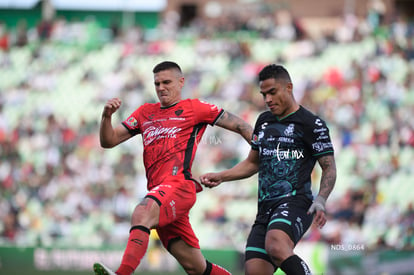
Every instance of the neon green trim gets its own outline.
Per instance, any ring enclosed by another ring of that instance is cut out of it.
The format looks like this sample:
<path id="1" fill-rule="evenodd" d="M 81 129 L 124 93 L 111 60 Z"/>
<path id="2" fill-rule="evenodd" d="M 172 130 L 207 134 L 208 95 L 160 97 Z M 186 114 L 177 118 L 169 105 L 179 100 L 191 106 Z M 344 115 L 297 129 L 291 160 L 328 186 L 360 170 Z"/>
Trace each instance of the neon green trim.
<path id="1" fill-rule="evenodd" d="M 269 226 L 274 223 L 276 222 L 280 222 L 288 224 L 290 227 L 291 223 L 289 220 L 287 220 L 282 218 L 278 218 L 278 219 L 273 220 L 267 225 Z"/>
<path id="2" fill-rule="evenodd" d="M 299 110 L 297 110 L 293 112 L 288 114 L 285 116 L 281 118 L 280 118 L 276 116 L 276 117 L 278 121 L 281 121 L 294 114 Z"/>
<path id="3" fill-rule="evenodd" d="M 252 251 L 261 253 L 266 254 L 267 254 L 266 250 L 264 249 L 259 248 L 255 247 L 248 247 L 247 246 L 246 251 Z"/>
<path id="4" fill-rule="evenodd" d="M 316 156 L 323 155 L 329 153 L 334 153 L 334 151 L 325 151 L 327 152 L 317 153 L 319 154 L 315 154 L 312 156 Z"/>

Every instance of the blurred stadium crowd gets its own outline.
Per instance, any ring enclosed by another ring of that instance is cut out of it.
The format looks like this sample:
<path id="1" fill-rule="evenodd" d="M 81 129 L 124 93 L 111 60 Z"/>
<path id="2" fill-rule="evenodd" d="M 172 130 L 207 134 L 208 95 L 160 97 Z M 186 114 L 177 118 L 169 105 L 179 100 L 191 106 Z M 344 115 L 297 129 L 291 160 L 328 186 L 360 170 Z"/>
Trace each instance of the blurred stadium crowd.
<path id="1" fill-rule="evenodd" d="M 288 12 L 282 11 L 261 16 L 224 17 L 214 26 L 197 19 L 187 28 L 179 28 L 175 16 L 167 15 L 156 30 L 146 30 L 136 27 L 124 30 L 116 26 L 104 30 L 92 19 L 82 22 L 68 22 L 62 19 L 40 23 L 36 29 L 25 29 L 24 25 L 12 32 L 0 27 L 0 185 L 0 244 L 25 245 L 84 246 L 123 245 L 129 230 L 129 216 L 134 206 L 146 192 L 146 182 L 141 159 L 142 148 L 140 138 L 136 138 L 113 150 L 101 149 L 97 138 L 101 110 L 109 97 L 120 97 L 124 102 L 116 118 L 119 123 L 143 102 L 156 102 L 151 70 L 156 63 L 165 59 L 177 61 L 182 67 L 186 77 L 184 97 L 195 97 L 215 103 L 252 123 L 265 108 L 257 88 L 256 74 L 266 63 L 282 63 L 292 73 L 295 94 L 301 103 L 324 118 L 329 125 L 336 151 L 338 178 L 336 187 L 328 202 L 329 221 L 323 229 L 311 228 L 304 238 L 304 242 L 325 242 L 329 244 L 363 244 L 368 248 L 414 249 L 414 193 L 411 186 L 414 173 L 414 27 L 409 18 L 397 17 L 385 23 L 380 14 L 370 14 L 362 19 L 347 13 L 341 25 L 332 32 L 310 37 L 299 21 L 293 20 Z M 234 248 L 242 250 L 256 211 L 257 182 L 254 178 L 233 182 L 200 192 L 190 218 L 204 248 Z M 209 126 L 200 146 L 193 169 L 195 177 L 205 172 L 225 169 L 244 159 L 250 147 L 237 136 Z M 317 167 L 313 173 L 316 193 L 320 171 Z"/>

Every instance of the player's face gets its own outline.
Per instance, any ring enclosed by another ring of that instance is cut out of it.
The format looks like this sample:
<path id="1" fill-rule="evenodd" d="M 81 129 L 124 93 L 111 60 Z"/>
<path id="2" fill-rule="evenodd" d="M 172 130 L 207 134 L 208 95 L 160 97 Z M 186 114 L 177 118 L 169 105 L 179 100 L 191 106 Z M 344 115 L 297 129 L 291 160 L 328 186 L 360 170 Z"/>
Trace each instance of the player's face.
<path id="1" fill-rule="evenodd" d="M 181 100 L 181 91 L 183 87 L 184 83 L 184 77 L 176 70 L 170 69 L 172 70 L 165 70 L 154 74 L 154 83 L 157 95 L 161 104 L 161 106 L 166 107 L 170 106 L 175 103 Z"/>
<path id="2" fill-rule="evenodd" d="M 278 117 L 282 118 L 291 113 L 295 111 L 297 106 L 292 94 L 292 83 L 282 80 L 277 80 L 273 78 L 270 78 L 259 82 L 260 91 L 266 104 L 272 113 Z"/>

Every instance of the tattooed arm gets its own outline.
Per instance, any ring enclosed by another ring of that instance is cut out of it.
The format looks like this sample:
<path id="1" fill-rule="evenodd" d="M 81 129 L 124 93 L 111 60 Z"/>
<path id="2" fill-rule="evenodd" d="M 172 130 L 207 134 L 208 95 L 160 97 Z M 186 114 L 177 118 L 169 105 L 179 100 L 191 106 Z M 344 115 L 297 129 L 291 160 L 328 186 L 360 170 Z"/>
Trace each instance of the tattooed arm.
<path id="1" fill-rule="evenodd" d="M 253 130 L 251 126 L 241 118 L 226 111 L 223 114 L 216 123 L 217 126 L 221 127 L 234 132 L 239 133 L 250 145 L 251 141 L 252 135 Z"/>
<path id="2" fill-rule="evenodd" d="M 333 155 L 327 155 L 329 156 L 324 156 L 318 159 L 318 161 L 322 169 L 322 174 L 321 178 L 319 194 L 318 195 L 322 197 L 326 200 L 330 194 L 334 187 L 336 179 L 336 167 L 335 160 Z"/>
<path id="3" fill-rule="evenodd" d="M 336 179 L 336 167 L 335 160 L 333 154 L 328 156 L 319 157 L 318 161 L 322 169 L 322 173 L 319 192 L 308 211 L 309 214 L 316 212 L 314 219 L 314 221 L 319 227 L 323 227 L 325 225 L 326 221 L 325 204 L 327 199 L 334 187 Z"/>

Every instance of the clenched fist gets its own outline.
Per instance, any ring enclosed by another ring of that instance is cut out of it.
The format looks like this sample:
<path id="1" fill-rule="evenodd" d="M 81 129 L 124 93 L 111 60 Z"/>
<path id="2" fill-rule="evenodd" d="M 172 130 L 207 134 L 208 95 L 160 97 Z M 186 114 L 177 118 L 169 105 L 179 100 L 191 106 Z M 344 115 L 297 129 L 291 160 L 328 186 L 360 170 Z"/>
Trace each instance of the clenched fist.
<path id="1" fill-rule="evenodd" d="M 111 98 L 113 99 L 109 99 L 105 105 L 104 108 L 102 115 L 104 117 L 109 117 L 119 109 L 122 103 L 122 101 L 118 98 Z"/>

